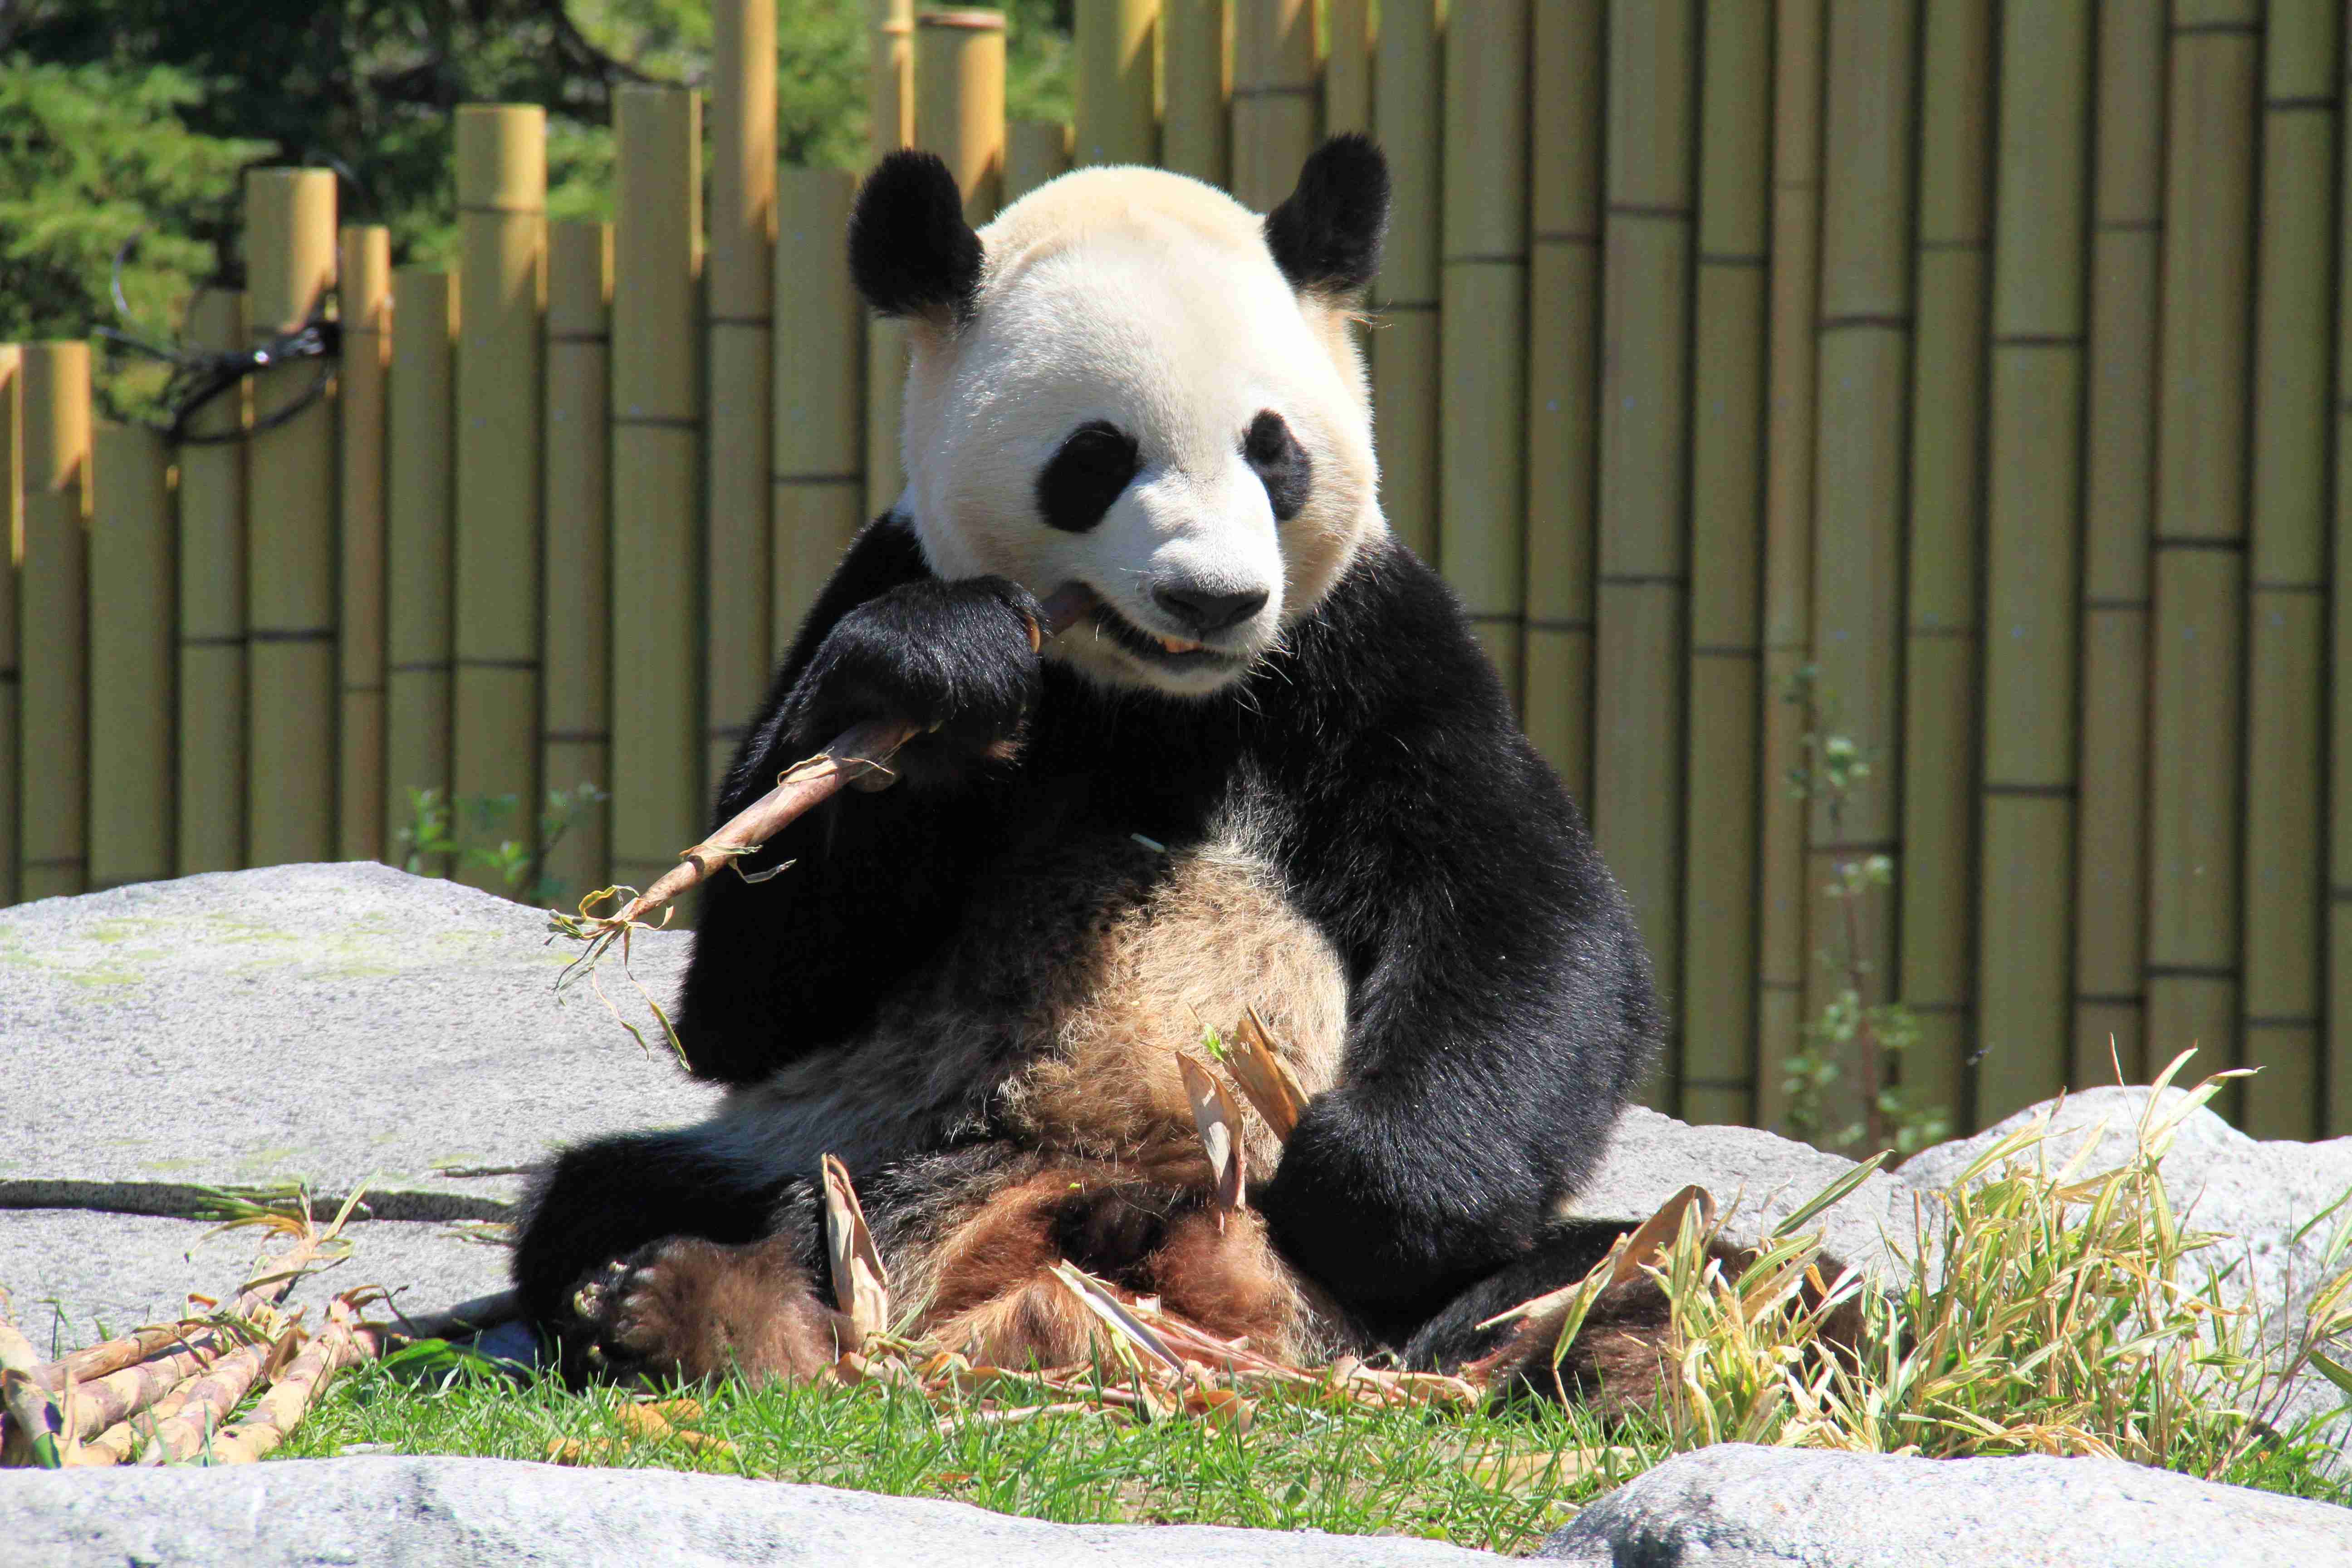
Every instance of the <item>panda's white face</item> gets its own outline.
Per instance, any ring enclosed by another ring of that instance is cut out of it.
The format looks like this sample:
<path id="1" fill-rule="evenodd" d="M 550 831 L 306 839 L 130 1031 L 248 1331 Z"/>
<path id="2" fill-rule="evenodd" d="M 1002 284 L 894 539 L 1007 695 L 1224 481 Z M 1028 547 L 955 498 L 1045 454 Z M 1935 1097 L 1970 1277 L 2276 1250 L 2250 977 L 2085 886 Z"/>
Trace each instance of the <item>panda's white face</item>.
<path id="1" fill-rule="evenodd" d="M 1208 186 L 1155 171 L 1112 169 L 1072 174 L 1032 195 L 980 234 L 987 257 L 975 311 L 952 332 L 918 326 L 905 424 L 909 511 L 932 567 L 946 578 L 1001 574 L 1043 596 L 1073 581 L 1094 591 L 1097 612 L 1053 645 L 1053 654 L 1105 683 L 1202 696 L 1234 681 L 1320 599 L 1364 538 L 1381 530 L 1364 376 L 1339 310 L 1293 290 L 1267 252 L 1255 216 Z"/>

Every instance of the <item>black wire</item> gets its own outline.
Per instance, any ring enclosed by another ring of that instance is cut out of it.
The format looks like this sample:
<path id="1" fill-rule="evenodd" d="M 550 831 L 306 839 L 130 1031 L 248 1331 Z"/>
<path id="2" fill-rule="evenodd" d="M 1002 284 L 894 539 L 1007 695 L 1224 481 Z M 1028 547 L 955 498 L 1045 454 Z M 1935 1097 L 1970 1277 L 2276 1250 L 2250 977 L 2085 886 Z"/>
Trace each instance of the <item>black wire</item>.
<path id="1" fill-rule="evenodd" d="M 159 400 L 171 413 L 170 422 L 138 421 L 176 446 L 218 445 L 245 440 L 289 422 L 322 398 L 332 383 L 340 352 L 340 323 L 316 315 L 304 325 L 248 350 L 226 353 L 157 346 L 110 328 L 100 328 L 98 335 L 121 347 L 173 365 Z M 202 435 L 189 431 L 189 421 L 205 406 L 252 374 L 304 360 L 319 360 L 319 371 L 310 384 L 293 402 L 248 426 L 216 434 Z"/>

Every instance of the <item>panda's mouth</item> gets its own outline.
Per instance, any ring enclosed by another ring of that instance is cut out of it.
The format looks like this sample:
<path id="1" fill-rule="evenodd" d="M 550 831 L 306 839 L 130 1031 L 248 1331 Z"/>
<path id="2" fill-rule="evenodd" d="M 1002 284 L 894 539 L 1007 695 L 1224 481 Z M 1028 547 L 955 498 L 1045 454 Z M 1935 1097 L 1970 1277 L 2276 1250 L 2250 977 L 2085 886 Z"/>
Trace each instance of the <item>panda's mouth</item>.
<path id="1" fill-rule="evenodd" d="M 1146 665 L 1173 670 L 1192 670 L 1229 667 L 1244 662 L 1239 656 L 1210 647 L 1194 641 L 1147 633 L 1107 605 L 1097 602 L 1092 621 L 1098 633 L 1130 656 Z"/>

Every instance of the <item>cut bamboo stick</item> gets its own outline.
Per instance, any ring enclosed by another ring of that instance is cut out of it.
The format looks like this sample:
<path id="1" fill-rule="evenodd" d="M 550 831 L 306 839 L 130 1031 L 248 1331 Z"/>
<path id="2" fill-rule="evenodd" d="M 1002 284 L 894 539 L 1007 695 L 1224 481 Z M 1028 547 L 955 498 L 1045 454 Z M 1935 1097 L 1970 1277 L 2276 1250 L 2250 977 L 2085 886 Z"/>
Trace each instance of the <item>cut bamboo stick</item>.
<path id="1" fill-rule="evenodd" d="M 335 413 L 331 401 L 313 394 L 320 384 L 317 363 L 299 361 L 260 372 L 253 378 L 255 432 L 248 445 L 248 749 L 246 834 L 249 863 L 259 866 L 331 858 L 336 846 L 337 603 L 334 484 Z M 260 169 L 246 174 L 245 210 L 248 268 L 248 332 L 255 342 L 273 340 L 320 317 L 336 271 L 336 175 L 325 169 Z"/>
<path id="2" fill-rule="evenodd" d="M 1392 213 L 1370 301 L 1378 322 L 1371 359 L 1374 429 L 1378 432 L 1382 507 L 1390 527 L 1402 542 L 1433 565 L 1438 560 L 1438 384 L 1442 237 L 1440 134 L 1444 80 L 1442 41 L 1434 0 L 1384 0 L 1376 70 L 1375 130 L 1390 165 Z M 1585 122 L 1597 125 L 1598 103 L 1585 106 Z M 1576 686 L 1573 672 L 1555 677 L 1552 684 Z M 1559 764 L 1565 750 L 1557 740 L 1548 752 Z M 1568 36 L 1555 25 L 1538 39 Z M 1597 190 L 1597 155 L 1593 154 L 1591 184 Z"/>
<path id="3" fill-rule="evenodd" d="M 1315 143 L 1318 122 L 1316 7 L 1311 0 L 1228 0 L 1234 10 L 1231 155 L 1231 190 L 1236 198 L 1255 211 L 1266 212 L 1288 195 Z M 1497 16 L 1497 24 L 1509 27 L 1509 18 Z"/>
<path id="4" fill-rule="evenodd" d="M 1631 898 L 1665 995 L 1681 997 L 1685 725 L 1689 652 L 1689 558 L 1685 518 L 1689 472 L 1693 174 L 1699 43 L 1695 8 L 1677 5 L 1622 8 L 1612 14 L 1608 47 L 1612 92 L 1606 162 L 1595 602 L 1594 727 L 1611 743 L 1595 748 L 1591 810 L 1596 838 Z M 1679 1084 L 1677 1042 L 1672 1038 L 1650 1103 L 1671 1110 Z M 1448 89 L 1497 97 L 1516 89 L 1508 79 L 1483 82 L 1449 79 Z M 1449 157 L 1448 184 L 1475 176 Z M 1501 47 L 1521 57 L 1520 43 L 1506 38 Z M 1456 506 L 1449 485 L 1447 527 Z"/>
<path id="5" fill-rule="evenodd" d="M 1699 95 L 1696 278 L 1692 357 L 1690 616 L 1682 908 L 1685 915 L 1680 967 L 1682 1049 L 1678 1113 L 1687 1121 L 1748 1124 L 1755 1114 L 1758 768 L 1765 362 L 1768 290 L 1772 16 L 1768 0 L 1708 6 L 1698 47 L 1705 67 Z"/>
<path id="6" fill-rule="evenodd" d="M 338 382 L 340 423 L 340 762 L 338 771 L 338 854 L 343 859 L 377 859 L 384 857 L 385 464 L 391 293 L 389 229 L 372 226 L 348 226 L 341 232 L 339 279 L 341 336 Z"/>
<path id="7" fill-rule="evenodd" d="M 141 1462 L 182 1461 L 201 1454 L 255 1384 L 271 1354 L 271 1346 L 256 1344 L 229 1352 L 194 1383 L 173 1394 L 180 1402 L 174 1412 L 158 1419 L 145 1436 Z"/>
<path id="8" fill-rule="evenodd" d="M 1902 792 L 1899 720 L 1906 399 L 1910 381 L 1914 13 L 1870 0 L 1831 0 L 1827 23 L 1817 412 L 1812 636 L 1820 708 L 1830 731 L 1849 737 L 1871 764 L 1871 776 L 1838 808 L 1825 789 L 1812 798 L 1808 828 L 1809 881 L 1815 893 L 1836 884 L 1840 863 L 1884 854 L 1902 875 L 1898 823 Z M 1893 921 L 1864 921 L 1865 1005 L 1885 1000 L 1893 964 Z M 1805 1015 L 1816 1018 L 1845 977 L 1818 964 L 1809 977 Z M 1862 1088 L 1856 1064 L 1849 1062 L 1832 1124 L 1858 1114 Z"/>
<path id="9" fill-rule="evenodd" d="M 1516 708 L 1520 696 L 1522 613 L 1525 593 L 1526 416 L 1529 20 L 1526 0 L 1505 0 L 1448 37 L 1445 57 L 1442 245 L 1439 453 L 1439 564 L 1465 603 L 1472 623 Z M 1245 142 L 1236 107 L 1237 158 Z"/>
<path id="10" fill-rule="evenodd" d="M 1067 121 L 1027 120 L 1011 121 L 1007 126 L 1003 198 L 1006 206 L 1070 169 L 1072 165 L 1072 128 Z"/>
<path id="11" fill-rule="evenodd" d="M 1074 8 L 1076 117 L 1075 159 L 1078 164 L 1153 164 L 1158 157 L 1158 116 L 1154 64 L 1160 0 L 1079 0 Z"/>
<path id="12" fill-rule="evenodd" d="M 1345 132 L 1370 133 L 1372 127 L 1372 105 L 1375 51 L 1370 0 L 1328 0 L 1324 26 L 1320 135 L 1327 137 Z"/>
<path id="13" fill-rule="evenodd" d="M 703 817 L 700 671 L 701 574 L 696 504 L 701 411 L 695 345 L 700 273 L 700 102 L 691 91 L 629 85 L 617 100 L 618 190 L 613 326 L 613 574 L 618 585 L 613 606 L 612 856 L 614 878 L 641 886 L 665 870 Z"/>
<path id="14" fill-rule="evenodd" d="M 39 741 L 21 756 L 20 812 L 21 897 L 28 900 L 79 893 L 86 889 L 89 781 L 89 652 L 88 585 L 91 426 L 89 349 L 78 341 L 25 344 L 22 356 L 22 557 L 20 593 L 27 612 L 20 635 L 21 734 Z"/>
<path id="15" fill-rule="evenodd" d="M 169 878 L 173 867 L 173 618 L 174 569 L 169 466 L 162 439 L 144 427 L 100 423 L 92 446 L 92 508 L 89 551 L 89 886 L 95 889 Z"/>
<path id="16" fill-rule="evenodd" d="M 245 865 L 247 679 L 246 448 L 243 441 L 216 439 L 241 429 L 249 417 L 249 387 L 240 380 L 189 418 L 189 431 L 201 440 L 178 448 L 178 745 L 176 869 L 180 875 L 236 869 Z M 240 352 L 247 343 L 243 295 L 227 289 L 198 289 L 189 307 L 185 332 L 192 348 L 213 353 Z"/>
<path id="17" fill-rule="evenodd" d="M 1910 868 L 1899 890 L 1899 992 L 1918 1022 L 1919 1038 L 1899 1065 L 1906 1092 L 1914 1104 L 1965 1113 L 1974 968 L 1978 642 L 1977 585 L 1982 486 L 1987 249 L 1990 236 L 1992 7 L 1989 0 L 1937 0 L 1923 12 L 1916 337 L 1911 382 L 1910 485 L 1906 602 L 1903 808 Z"/>
<path id="18" fill-rule="evenodd" d="M 1802 992 L 1809 964 L 1803 804 L 1786 783 L 1802 764 L 1803 710 L 1790 698 L 1801 671 L 1811 662 L 1811 581 L 1822 145 L 1821 105 L 1824 0 L 1780 0 L 1775 15 L 1771 244 L 1763 571 L 1762 810 L 1759 816 L 1758 950 L 1758 1121 L 1780 1126 L 1785 1110 L 1783 1065 L 1801 1048 Z"/>
<path id="19" fill-rule="evenodd" d="M 2084 304 L 2093 25 L 2089 0 L 2044 0 L 2004 6 L 1989 425 L 1982 847 L 1975 1121 L 1983 1126 L 2061 1091 L 2069 1064 L 2072 882 L 2075 773 Z"/>
<path id="20" fill-rule="evenodd" d="M 394 275 L 394 353 L 387 425 L 386 747 L 386 847 L 394 859 L 408 863 L 402 836 L 412 821 L 411 791 L 434 791 L 446 800 L 450 784 L 453 530 L 451 394 L 459 309 L 457 278 L 446 274 L 403 268 Z M 417 860 L 414 868 L 436 875 L 445 868 L 439 857 Z"/>
<path id="21" fill-rule="evenodd" d="M 856 183 L 845 171 L 798 169 L 784 171 L 783 201 L 773 287 L 780 326 L 774 340 L 775 416 L 772 500 L 774 658 L 780 661 L 865 518 L 864 389 L 859 376 L 862 314 L 842 241 L 854 199 Z"/>
<path id="22" fill-rule="evenodd" d="M 541 637 L 544 668 L 541 777 L 550 790 L 611 786 L 610 731 L 612 582 L 610 568 L 610 314 L 612 286 L 612 230 L 601 222 L 566 222 L 550 226 L 546 364 L 544 609 Z M 545 854 L 544 873 L 572 899 L 609 884 L 610 834 L 607 804 L 583 800 L 576 804 L 567 833 Z"/>
<path id="23" fill-rule="evenodd" d="M 1534 80 L 1549 85 L 1532 100 L 1527 426 L 1527 568 L 1523 721 L 1526 732 L 1581 804 L 1591 800 L 1596 442 L 1601 353 L 1601 109 L 1605 97 L 1604 7 L 1595 0 L 1536 0 L 1532 18 Z M 1426 360 L 1403 371 L 1428 386 Z M 1383 457 L 1391 459 L 1386 426 L 1381 426 Z"/>
<path id="24" fill-rule="evenodd" d="M 2245 322 L 2252 279 L 2258 37 L 2250 30 L 2177 26 L 2170 47 L 2158 437 L 2148 805 L 2147 1049 L 2166 1055 L 2197 1043 L 2212 1068 L 2237 1065 L 2241 943 L 2244 542 L 2249 353 Z M 2254 21 L 2250 2 L 2222 20 Z M 2231 1114 L 2235 1096 L 2225 1095 L 2214 1107 Z"/>
<path id="25" fill-rule="evenodd" d="M 2143 1056 L 2148 599 L 2154 486 L 2155 376 L 2163 193 L 2166 19 L 2161 6 L 2105 7 L 2098 21 L 2098 68 L 2084 458 L 2081 798 L 2097 805 L 2079 816 L 2075 869 L 2074 1023 L 2071 1083 L 2105 1084 L 2119 1060 L 2127 1081 L 2140 1082 L 2150 1069 Z"/>
<path id="26" fill-rule="evenodd" d="M 725 0 L 713 10 L 717 26 L 711 110 L 710 244 L 708 263 L 708 489 L 706 556 L 705 779 L 720 778 L 765 691 L 772 668 L 771 479 L 772 284 L 776 230 L 775 7 L 772 0 Z"/>
<path id="27" fill-rule="evenodd" d="M 2317 1045 L 2324 1010 L 2326 812 L 2323 739 L 2327 678 L 2324 609 L 2327 583 L 2326 491 L 2331 345 L 2312 325 L 2328 319 L 2335 242 L 2329 207 L 2335 189 L 2341 5 L 2326 0 L 2274 0 L 2266 12 L 2251 466 L 2243 963 L 2244 1063 L 2263 1070 L 2242 1085 L 2247 1130 L 2260 1139 L 2320 1137 L 2324 1083 Z"/>
<path id="28" fill-rule="evenodd" d="M 545 114 L 537 105 L 464 105 L 457 113 L 462 313 L 457 363 L 454 644 L 451 789 L 457 803 L 511 801 L 498 834 L 535 852 L 539 816 L 538 740 L 540 698 L 541 326 L 545 300 Z M 487 891 L 507 891 L 497 867 L 467 862 L 452 873 Z"/>
<path id="29" fill-rule="evenodd" d="M 0 908 L 15 903 L 21 895 L 18 842 L 18 789 L 20 772 L 18 638 L 22 538 L 21 348 L 13 343 L 0 343 Z"/>
<path id="30" fill-rule="evenodd" d="M 221 1431 L 206 1447 L 201 1457 L 205 1464 L 256 1462 L 282 1445 L 341 1369 L 369 1358 L 370 1349 L 345 1321 L 331 1323 L 271 1380 L 269 1388 L 246 1420 Z"/>
<path id="31" fill-rule="evenodd" d="M 1160 25 L 1162 40 L 1161 84 L 1163 101 L 1160 153 L 1161 166 L 1215 185 L 1224 186 L 1229 175 L 1227 150 L 1231 118 L 1233 16 L 1227 0 L 1163 0 Z"/>

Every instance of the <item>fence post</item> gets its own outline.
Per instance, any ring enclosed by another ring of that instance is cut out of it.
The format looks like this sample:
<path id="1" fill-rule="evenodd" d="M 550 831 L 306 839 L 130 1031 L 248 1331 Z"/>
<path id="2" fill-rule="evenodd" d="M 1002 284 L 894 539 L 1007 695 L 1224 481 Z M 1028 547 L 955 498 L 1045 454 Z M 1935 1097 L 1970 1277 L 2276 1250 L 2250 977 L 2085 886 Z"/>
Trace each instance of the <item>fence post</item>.
<path id="1" fill-rule="evenodd" d="M 865 518 L 865 481 L 862 470 L 865 397 L 859 377 L 862 313 L 843 243 L 855 191 L 855 179 L 845 172 L 824 169 L 785 170 L 773 288 L 780 329 L 774 337 L 773 528 L 775 603 L 772 619 L 778 659 L 788 653 L 809 610 Z"/>
<path id="2" fill-rule="evenodd" d="M 252 865 L 329 859 L 336 845 L 337 700 L 333 404 L 323 395 L 310 401 L 320 366 L 300 361 L 257 374 L 253 393 L 256 430 L 249 446 L 247 850 Z M 249 269 L 248 331 L 256 343 L 272 340 L 318 318 L 335 281 L 336 175 L 323 169 L 263 169 L 247 173 L 245 192 Z"/>
<path id="3" fill-rule="evenodd" d="M 1159 139 L 1154 61 L 1160 0 L 1079 0 L 1075 8 L 1076 162 L 1080 164 L 1153 164 L 1157 159 Z"/>
<path id="4" fill-rule="evenodd" d="M 1254 211 L 1267 212 L 1293 190 L 1304 161 L 1314 148 L 1318 118 L 1315 7 L 1311 0 L 1228 0 L 1234 7 L 1231 150 L 1231 191 L 1235 197 Z M 1482 15 L 1479 26 L 1508 24 Z M 1515 111 L 1525 113 L 1523 100 Z"/>
<path id="5" fill-rule="evenodd" d="M 917 16 L 915 144 L 943 157 L 963 195 L 966 221 L 977 227 L 994 217 L 1002 190 L 1004 145 L 1004 19 L 1003 12 L 980 10 L 929 10 Z"/>
<path id="6" fill-rule="evenodd" d="M 174 748 L 173 616 L 174 574 L 169 470 L 162 440 L 146 428 L 110 423 L 97 425 L 92 451 L 92 507 L 89 559 L 89 887 L 100 889 L 167 878 L 173 874 Z"/>
<path id="7" fill-rule="evenodd" d="M 1072 165 L 1072 128 L 1066 121 L 1024 120 L 1011 122 L 1007 127 L 1003 204 L 1008 206 L 1031 191 L 1068 171 Z"/>
<path id="8" fill-rule="evenodd" d="M 340 272 L 341 359 L 338 387 L 341 426 L 341 739 L 339 855 L 344 859 L 381 859 L 385 857 L 384 684 L 384 468 L 387 384 L 391 346 L 391 274 L 388 228 L 349 226 L 342 231 Z"/>
<path id="9" fill-rule="evenodd" d="M 866 514 L 877 516 L 894 506 L 906 482 L 899 437 L 907 364 L 907 322 L 877 315 L 866 321 L 865 388 Z M 915 142 L 914 0 L 872 0 L 874 21 L 871 60 L 872 157 L 874 162 Z"/>
<path id="10" fill-rule="evenodd" d="M 91 425 L 89 347 L 79 341 L 25 344 L 22 354 L 23 547 L 20 588 L 25 612 L 19 640 L 22 736 L 38 741 L 23 750 L 20 795 L 21 897 L 27 900 L 81 893 L 87 881 L 89 618 L 88 584 Z"/>
<path id="11" fill-rule="evenodd" d="M 610 316 L 612 288 L 612 230 L 604 223 L 568 222 L 551 226 L 547 314 L 544 568 L 542 781 L 548 789 L 569 789 L 591 783 L 610 792 L 610 638 L 612 614 L 610 498 Z M 609 804 L 576 802 L 567 834 L 545 853 L 544 871 L 573 901 L 609 884 Z"/>
<path id="12" fill-rule="evenodd" d="M 1397 538 L 1432 566 L 1438 564 L 1438 384 L 1440 345 L 1443 40 L 1433 0 L 1383 0 L 1377 69 L 1374 125 L 1391 174 L 1392 216 L 1370 301 L 1380 328 L 1373 335 L 1371 360 L 1373 417 L 1381 465 L 1382 509 Z M 1572 70 L 1577 17 L 1548 4 L 1538 44 L 1563 49 L 1545 61 Z M 1539 342 L 1557 342 L 1560 354 L 1572 353 L 1572 324 L 1538 317 L 1529 321 Z M 1557 733 L 1538 741 L 1564 773 L 1574 765 Z M 1587 34 L 1598 40 L 1598 6 L 1585 18 Z M 1564 107 L 1568 94 L 1547 95 L 1547 110 Z M 1570 784 L 1583 801 L 1585 779 L 1570 773 Z M 1582 105 L 1597 131 L 1599 103 Z M 1556 192 L 1538 187 L 1545 200 Z"/>
<path id="13" fill-rule="evenodd" d="M 618 158 L 613 334 L 613 628 L 612 825 L 614 878 L 641 888 L 674 864 L 678 849 L 695 841 L 708 809 L 702 784 L 701 613 L 698 463 L 701 437 L 700 378 L 695 349 L 701 271 L 700 99 L 687 89 L 632 85 L 620 89 L 614 119 Z"/>
<path id="14" fill-rule="evenodd" d="M 2336 405 L 2330 558 L 2329 873 L 2325 1128 L 2332 1137 L 2352 1133 L 2352 679 L 2344 672 L 2352 671 L 2352 113 L 2346 113 L 2339 152 L 2336 238 L 2338 249 L 2335 356 L 2338 400 Z"/>
<path id="15" fill-rule="evenodd" d="M 197 439 L 178 447 L 178 693 L 175 870 L 179 875 L 231 870 L 245 866 L 247 684 L 246 443 L 239 436 L 249 418 L 250 386 L 239 380 L 191 416 L 188 428 Z M 234 289 L 197 289 L 189 308 L 184 335 L 194 349 L 216 353 L 239 352 L 248 344 L 244 296 Z"/>
<path id="16" fill-rule="evenodd" d="M 1680 1116 L 1696 1122 L 1747 1123 L 1754 1115 L 1757 847 L 1760 778 L 1757 763 L 1759 710 L 1759 596 L 1770 141 L 1771 7 L 1767 0 L 1726 1 L 1704 8 L 1691 401 L 1688 717 L 1683 759 L 1686 809 L 1683 819 Z"/>
<path id="17" fill-rule="evenodd" d="M 1230 176 L 1227 152 L 1231 113 L 1233 18 L 1229 0 L 1164 0 L 1160 24 L 1163 53 L 1161 80 L 1163 105 L 1160 146 L 1160 166 L 1223 188 Z M 1387 149 L 1393 163 L 1400 149 Z"/>
<path id="18" fill-rule="evenodd" d="M 2325 0 L 2274 0 L 2266 12 L 2260 221 L 2253 374 L 2244 908 L 2244 1061 L 2262 1071 L 2243 1085 L 2246 1131 L 2259 1139 L 2308 1139 L 2323 1135 L 2320 1037 L 2326 900 L 2324 776 L 2326 576 L 2326 488 L 2329 452 L 2330 343 L 2313 326 L 2328 319 L 2335 239 L 2328 219 L 2334 191 L 2342 5 Z"/>
<path id="19" fill-rule="evenodd" d="M 21 507 L 23 460 L 21 442 L 22 349 L 14 343 L 0 343 L 0 909 L 16 902 L 20 897 L 18 792 L 24 750 L 19 732 L 20 676 L 17 653 L 23 539 Z"/>
<path id="20" fill-rule="evenodd" d="M 452 397 L 460 300 L 457 278 L 448 274 L 404 268 L 394 274 L 393 352 L 388 426 L 387 496 L 386 853 L 394 864 L 406 865 L 415 851 L 402 845 L 402 834 L 414 821 L 409 791 L 433 791 L 446 805 L 450 784 L 454 525 Z M 421 857 L 415 868 L 431 876 L 446 870 L 444 857 Z"/>
<path id="21" fill-rule="evenodd" d="M 1377 48 L 1369 0 L 1328 0 L 1320 94 L 1321 109 L 1320 136 L 1328 137 L 1344 132 L 1370 133 L 1372 130 L 1373 75 Z"/>
<path id="22" fill-rule="evenodd" d="M 536 852 L 541 796 L 538 748 L 540 692 L 541 326 L 545 300 L 545 115 L 538 106 L 468 104 L 457 110 L 462 313 L 457 366 L 454 654 L 452 791 L 457 802 L 513 800 L 513 816 L 494 831 Z M 513 891 L 489 865 L 461 865 L 453 874 L 487 891 Z"/>

